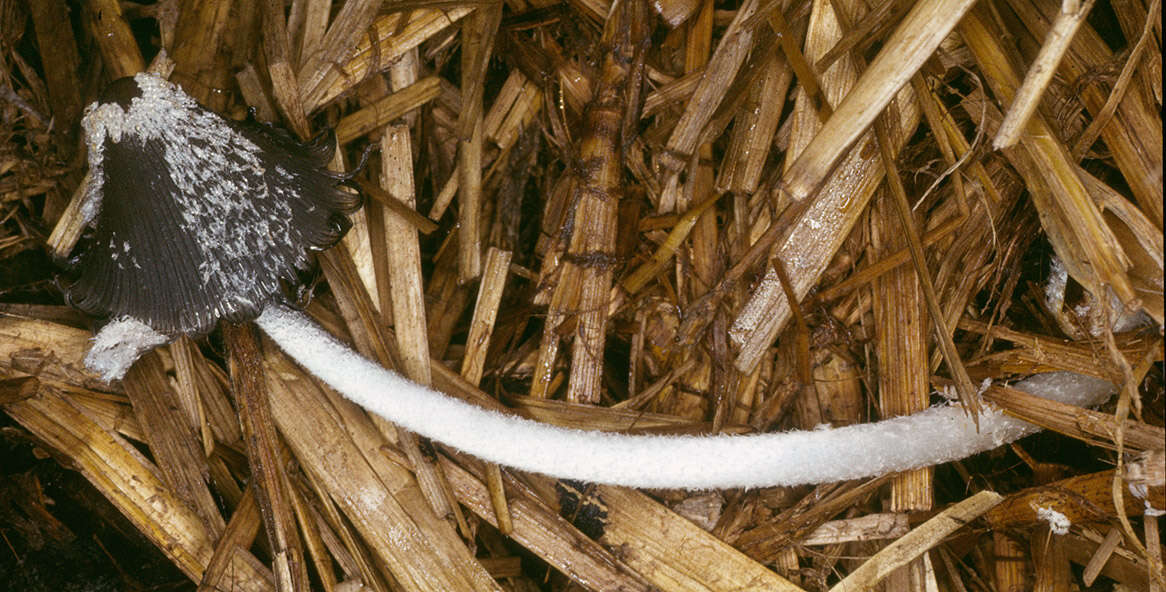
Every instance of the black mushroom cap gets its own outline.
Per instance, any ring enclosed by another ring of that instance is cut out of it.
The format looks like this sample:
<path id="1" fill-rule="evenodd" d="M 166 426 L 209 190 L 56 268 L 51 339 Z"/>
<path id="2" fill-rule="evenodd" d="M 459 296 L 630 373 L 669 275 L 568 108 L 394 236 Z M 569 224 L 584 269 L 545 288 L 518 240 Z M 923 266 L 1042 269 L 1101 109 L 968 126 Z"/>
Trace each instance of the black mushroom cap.
<path id="1" fill-rule="evenodd" d="M 89 193 L 101 201 L 91 231 L 80 243 L 65 293 L 73 305 L 92 315 L 135 318 L 163 335 L 205 334 L 221 319 L 243 321 L 255 318 L 268 303 L 284 299 L 284 293 L 311 264 L 310 251 L 326 249 L 340 240 L 351 226 L 348 216 L 361 206 L 360 194 L 343 190 L 344 178 L 326 170 L 336 144 L 330 132 L 305 145 L 278 130 L 257 123 L 229 121 L 197 104 L 174 85 L 147 73 L 114 81 L 84 116 L 93 187 Z"/>
<path id="2" fill-rule="evenodd" d="M 125 112 L 131 108 L 132 100 L 142 96 L 141 88 L 133 77 L 123 77 L 112 82 L 104 89 L 98 99 L 98 104 L 118 104 Z"/>

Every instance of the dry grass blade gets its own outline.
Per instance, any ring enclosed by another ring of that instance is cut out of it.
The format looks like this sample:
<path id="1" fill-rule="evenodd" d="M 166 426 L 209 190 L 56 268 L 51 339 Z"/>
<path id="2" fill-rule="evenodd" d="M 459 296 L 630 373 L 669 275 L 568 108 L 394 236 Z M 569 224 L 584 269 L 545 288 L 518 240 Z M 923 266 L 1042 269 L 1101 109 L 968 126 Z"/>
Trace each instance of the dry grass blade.
<path id="1" fill-rule="evenodd" d="M 1038 512 L 1039 507 L 1052 509 L 1067 517 L 1072 523 L 1094 522 L 1113 519 L 1117 514 L 1111 500 L 1110 486 L 1116 474 L 1113 469 L 1069 478 L 1026 489 L 1010 495 L 984 517 L 995 528 L 1023 526 L 1032 526 L 1045 519 Z M 1142 501 L 1126 495 L 1123 511 L 1124 515 L 1139 515 L 1146 509 Z M 1160 486 L 1149 490 L 1146 500 L 1156 507 L 1166 501 L 1164 489 Z"/>
<path id="2" fill-rule="evenodd" d="M 334 130 L 339 144 L 346 144 L 411 112 L 437 97 L 440 91 L 439 79 L 435 77 L 427 77 L 384 97 L 372 104 L 341 119 Z"/>
<path id="3" fill-rule="evenodd" d="M 630 294 L 635 294 L 659 274 L 672 259 L 695 226 L 700 216 L 714 205 L 719 196 L 714 195 L 703 202 L 694 205 L 680 217 L 658 249 L 652 256 L 650 261 L 641 266 L 621 281 L 621 287 Z"/>
<path id="4" fill-rule="evenodd" d="M 749 89 L 742 111 L 734 125 L 733 132 L 723 166 L 717 179 L 717 190 L 748 194 L 756 191 L 760 183 L 780 119 L 780 113 L 792 80 L 792 73 L 784 61 L 774 52 L 764 60 L 758 82 Z"/>
<path id="5" fill-rule="evenodd" d="M 206 529 L 203 518 L 194 513 L 161 479 L 158 469 L 147 461 L 129 442 L 97 425 L 58 391 L 43 385 L 34 397 L 4 404 L 5 412 L 74 466 L 126 516 L 140 532 L 166 553 L 175 565 L 195 581 L 200 580 L 211 560 L 213 545 L 212 533 Z M 238 547 L 231 554 L 230 566 L 219 585 L 238 590 L 266 591 L 274 589 L 270 582 L 271 574 Z"/>
<path id="6" fill-rule="evenodd" d="M 46 241 L 46 247 L 51 255 L 57 259 L 64 259 L 72 250 L 81 236 L 85 228 L 85 222 L 81 212 L 83 200 L 87 185 L 91 182 L 90 178 L 87 174 L 83 179 L 70 199 L 67 206 Z"/>
<path id="7" fill-rule="evenodd" d="M 449 10 L 435 9 L 424 9 L 393 13 L 378 18 L 369 24 L 369 14 L 361 11 L 369 9 L 375 10 L 379 2 L 363 1 L 346 2 L 343 10 L 335 20 L 322 44 L 321 53 L 312 55 L 299 70 L 298 78 L 306 110 L 310 112 L 352 89 L 355 82 L 390 66 L 394 60 L 467 15 L 474 9 L 462 5 Z M 354 6 L 366 7 L 351 11 L 360 15 L 347 22 L 342 17 Z"/>
<path id="8" fill-rule="evenodd" d="M 225 337 L 231 349 L 230 369 L 233 389 L 238 400 L 240 417 L 251 473 L 250 491 L 264 518 L 263 522 L 272 551 L 274 571 L 278 590 L 282 592 L 302 592 L 310 589 L 303 548 L 290 499 L 290 488 L 283 462 L 282 445 L 275 428 L 261 367 L 258 339 L 250 326 L 231 325 L 225 328 Z"/>
<path id="9" fill-rule="evenodd" d="M 940 306 L 931 274 L 926 265 L 926 258 L 902 183 L 892 157 L 890 136 L 885 119 L 876 122 L 876 133 L 887 176 L 887 186 L 905 236 L 924 300 L 930 314 L 930 321 L 934 325 L 939 348 L 950 371 L 954 375 L 955 387 L 962 405 L 977 422 L 980 406 L 975 388 L 970 379 L 953 341 L 946 317 Z"/>
<path id="10" fill-rule="evenodd" d="M 906 513 L 885 513 L 881 514 L 872 514 L 856 518 L 826 522 L 801 539 L 801 544 L 809 546 L 835 544 L 843 542 L 886 539 L 896 539 L 908 533 L 910 528 Z"/>
<path id="11" fill-rule="evenodd" d="M 77 69 L 80 62 L 76 42 L 68 29 L 58 25 L 68 19 L 68 10 L 63 0 L 30 3 L 29 7 L 36 33 L 38 46 L 58 48 L 41 56 L 44 61 L 45 82 L 49 95 L 52 114 L 56 121 L 74 121 L 82 110 L 79 75 Z M 76 137 L 76 131 L 69 126 L 57 126 L 54 131 L 57 141 L 69 145 Z"/>
<path id="12" fill-rule="evenodd" d="M 500 3 L 481 7 L 461 22 L 463 46 L 461 56 L 462 72 L 460 106 L 455 132 L 458 143 L 458 202 L 459 229 L 457 246 L 458 250 L 458 281 L 463 284 L 475 280 L 481 273 L 482 234 L 480 226 L 481 219 L 484 127 L 482 98 L 485 75 L 497 34 L 502 8 Z"/>
<path id="13" fill-rule="evenodd" d="M 874 306 L 876 336 L 879 346 L 880 409 L 884 417 L 909 414 L 926 408 L 929 402 L 930 386 L 927 370 L 929 359 L 927 344 L 928 328 L 921 305 L 923 296 L 917 271 L 902 266 L 876 280 Z M 891 486 L 891 511 L 928 510 L 932 505 L 932 469 L 925 468 L 897 477 Z M 904 219 L 888 210 L 895 208 L 883 197 L 874 207 L 876 219 L 872 233 L 894 228 Z M 888 236 L 878 237 L 880 251 L 885 252 L 903 246 L 902 236 L 893 232 Z M 906 220 L 911 224 L 915 224 L 913 217 Z"/>
<path id="14" fill-rule="evenodd" d="M 464 358 L 461 373 L 469 382 L 477 385 L 481 380 L 491 335 L 495 327 L 504 288 L 509 270 L 512 253 L 491 247 L 487 252 L 482 281 L 478 294 L 467 340 L 467 352 Z"/>
<path id="15" fill-rule="evenodd" d="M 84 16 L 86 25 L 91 29 L 92 37 L 103 57 L 103 62 L 111 74 L 111 79 L 131 76 L 145 69 L 145 63 L 128 24 L 125 19 L 119 2 L 115 0 L 96 0 L 85 4 Z"/>
<path id="16" fill-rule="evenodd" d="M 305 44 L 305 50 L 297 77 L 308 112 L 327 99 L 316 98 L 315 95 L 324 94 L 323 88 L 328 80 L 337 78 L 332 65 L 342 62 L 345 57 L 354 53 L 351 48 L 353 41 L 361 37 L 373 22 L 380 4 L 374 0 L 358 0 L 344 3 L 342 9 L 332 18 L 331 23 L 318 43 Z"/>
<path id="17" fill-rule="evenodd" d="M 428 385 L 431 381 L 424 301 L 423 279 L 421 275 L 422 262 L 417 231 L 401 217 L 389 211 L 382 211 L 385 238 L 387 243 L 387 269 L 378 270 L 387 279 L 389 290 L 381 291 L 383 311 L 391 308 L 396 330 L 397 345 L 404 374 L 418 383 Z M 382 138 L 382 187 L 390 196 L 399 196 L 405 206 L 412 207 L 416 202 L 411 166 L 411 144 L 406 126 L 392 126 Z M 391 306 L 385 306 L 385 296 Z"/>
<path id="18" fill-rule="evenodd" d="M 875 148 L 869 134 L 828 177 L 813 199 L 806 200 L 792 227 L 782 234 L 777 256 L 788 263 L 791 283 L 797 296 L 802 299 L 815 284 L 864 211 L 869 200 L 882 181 L 884 171 L 878 159 L 864 157 L 864 153 Z M 737 312 L 729 333 L 740 349 L 734 365 L 743 372 L 755 368 L 762 356 L 789 318 L 790 308 L 773 270 L 768 270 L 744 306 Z M 841 33 L 832 12 L 823 9 L 822 13 L 814 13 L 806 45 L 814 47 L 806 53 L 811 59 L 828 50 L 840 37 Z M 816 109 L 800 98 L 793 115 L 794 122 L 800 126 L 791 132 L 791 144 L 804 147 L 821 135 Z M 898 125 L 891 135 L 893 154 L 901 148 L 918 123 L 919 115 L 909 89 L 904 89 L 900 94 Z M 847 59 L 842 59 L 820 78 L 829 101 L 846 95 L 855 81 L 854 65 Z"/>
<path id="19" fill-rule="evenodd" d="M 935 2 L 916 3 L 866 70 L 809 145 L 800 154 L 783 176 L 783 185 L 794 200 L 805 200 L 818 189 L 845 151 L 849 149 L 905 84 L 933 53 L 943 39 L 955 28 L 961 17 L 975 2 L 967 0 L 940 0 Z"/>
<path id="20" fill-rule="evenodd" d="M 872 557 L 830 590 L 834 592 L 844 592 L 862 590 L 872 587 L 891 572 L 926 552 L 951 533 L 987 512 L 1002 501 L 1003 497 L 994 492 L 983 491 L 947 509 L 888 546 Z"/>
<path id="21" fill-rule="evenodd" d="M 1091 585 L 1100 573 L 1103 567 L 1107 564 L 1110 557 L 1121 541 L 1121 533 L 1119 529 L 1114 528 L 1110 528 L 1105 538 L 1098 547 L 1089 561 L 1085 566 L 1082 577 L 1083 584 Z"/>
<path id="22" fill-rule="evenodd" d="M 1060 61 L 1074 35 L 1093 7 L 1095 0 L 1075 0 L 1062 3 L 1061 9 L 1052 25 L 1036 59 L 1030 67 L 1021 86 L 1017 90 L 993 141 L 993 148 L 997 150 L 1013 146 L 1026 126 L 1029 118 L 1035 112 L 1041 97 L 1055 72 Z"/>
<path id="23" fill-rule="evenodd" d="M 1100 576 L 1111 579 L 1131 589 L 1140 590 L 1149 590 L 1149 571 L 1147 565 L 1126 553 L 1115 553 L 1110 555 L 1108 559 L 1099 571 Z M 1104 542 L 1099 535 L 1091 536 L 1080 536 L 1069 534 L 1070 542 L 1067 549 L 1070 561 L 1083 566 L 1087 565 L 1091 558 L 1097 556 Z M 1120 540 L 1120 529 L 1115 529 Z"/>
<path id="24" fill-rule="evenodd" d="M 701 132 L 712 117 L 717 106 L 726 92 L 746 57 L 753 40 L 754 33 L 750 21 L 758 9 L 760 0 L 747 0 L 736 12 L 734 18 L 708 62 L 684 112 L 672 131 L 666 145 L 666 151 L 661 154 L 661 165 L 667 175 L 663 184 L 665 188 L 658 207 L 661 213 L 671 212 L 675 207 L 679 187 L 678 180 L 686 159 L 694 154 L 698 145 Z"/>
<path id="25" fill-rule="evenodd" d="M 596 592 L 607 590 L 650 591 L 653 587 L 601 546 L 578 530 L 536 498 L 511 483 L 510 516 L 512 516 L 512 537 L 525 547 L 545 558 L 548 562 Z M 459 500 L 483 519 L 497 526 L 497 519 L 489 491 L 483 482 L 455 463 L 450 462 L 445 465 Z"/>
<path id="26" fill-rule="evenodd" d="M 283 5 L 275 1 L 268 0 L 261 3 L 263 43 L 268 64 L 268 72 L 271 80 L 272 94 L 281 113 L 294 133 L 302 139 L 310 137 L 309 125 L 294 68 L 295 64 L 288 38 L 287 24 L 283 14 Z"/>
<path id="27" fill-rule="evenodd" d="M 285 392 L 285 396 L 272 400 L 272 410 L 277 424 L 311 479 L 319 483 L 360 534 L 383 566 L 398 584 L 409 590 L 494 590 L 498 587 L 472 558 L 452 528 L 432 513 L 408 471 L 386 459 L 378 450 L 385 442 L 370 421 L 351 404 L 320 390 L 296 368 L 272 353 L 266 356 L 268 387 Z"/>
<path id="28" fill-rule="evenodd" d="M 1100 446 L 1116 449 L 1114 441 L 1117 431 L 1116 422 L 1111 415 L 1052 401 L 1011 388 L 1000 386 L 993 386 L 984 393 L 985 400 L 999 407 L 1009 414 L 1043 427 Z M 1132 451 L 1144 451 L 1158 449 L 1166 437 L 1166 432 L 1163 428 L 1127 419 L 1123 429 L 1126 448 Z"/>
<path id="29" fill-rule="evenodd" d="M 1006 151 L 1010 158 L 1027 158 L 1031 160 L 1030 190 L 1044 219 L 1057 219 L 1065 234 L 1055 242 L 1062 257 L 1074 263 L 1070 268 L 1075 277 L 1100 297 L 1110 288 L 1125 305 L 1136 305 L 1137 300 L 1127 275 L 1128 260 L 1087 192 L 1069 159 L 1068 151 L 1042 117 L 1034 116 L 1029 121 L 1021 148 Z M 978 11 L 972 11 L 961 25 L 961 33 L 984 71 L 987 82 L 998 97 L 1008 100 L 1014 96 L 1019 80 L 998 40 L 997 34 Z"/>
<path id="30" fill-rule="evenodd" d="M 209 469 L 198 438 L 189 421 L 178 406 L 172 404 L 173 392 L 168 388 L 166 375 L 161 362 L 156 354 L 149 354 L 128 373 L 124 382 L 125 389 L 163 476 L 178 497 L 191 506 L 202 518 L 213 536 L 218 536 L 226 526 L 208 487 Z"/>
<path id="31" fill-rule="evenodd" d="M 780 592 L 803 592 L 800 587 L 763 567 L 682 517 L 636 491 L 602 486 L 594 489 L 595 500 L 606 506 L 606 522 L 600 541 L 610 546 L 629 550 L 624 561 L 659 588 L 683 592 L 740 590 L 745 586 Z M 684 553 L 677 553 L 676 549 L 685 549 Z"/>
<path id="32" fill-rule="evenodd" d="M 1103 126 L 1100 135 L 1140 207 L 1161 229 L 1163 220 L 1162 139 L 1161 94 L 1157 100 L 1159 107 L 1155 108 L 1146 93 L 1127 93 L 1117 107 L 1117 114 L 1108 125 Z M 1098 85 L 1086 83 L 1091 79 L 1090 73 L 1113 59 L 1113 55 L 1096 29 L 1082 28 L 1069 48 L 1061 67 L 1061 75 L 1082 85 L 1079 100 L 1090 113 L 1100 115 L 1108 94 Z M 1056 3 L 1040 3 L 1029 0 L 1014 0 L 1009 3 L 1032 35 L 1044 38 L 1057 9 Z M 1135 15 L 1132 7 L 1127 7 L 1129 18 L 1135 18 L 1139 21 L 1153 21 L 1155 17 L 1144 13 Z M 1160 9 L 1156 20 L 1161 20 Z"/>
<path id="33" fill-rule="evenodd" d="M 216 544 L 214 552 L 196 592 L 213 592 L 224 582 L 224 576 L 228 570 L 232 568 L 231 561 L 236 548 L 248 548 L 253 542 L 261 527 L 262 520 L 258 505 L 256 503 L 253 489 L 248 488 L 232 514 L 226 529 Z"/>
<path id="34" fill-rule="evenodd" d="M 571 316 L 576 324 L 567 399 L 571 401 L 596 402 L 601 389 L 602 365 L 608 314 L 608 298 L 612 287 L 617 206 L 622 196 L 623 137 L 630 90 L 640 84 L 643 41 L 648 33 L 646 3 L 641 0 L 630 0 L 617 4 L 606 25 L 601 65 L 593 104 L 586 110 L 585 135 L 581 138 L 578 159 L 582 168 L 571 199 L 572 205 L 560 240 L 564 248 L 560 278 L 552 297 L 538 366 L 549 370 L 555 361 L 557 346 L 550 346 L 566 317 Z M 539 397 L 546 392 L 550 375 L 548 371 L 536 373 L 532 394 Z"/>
<path id="35" fill-rule="evenodd" d="M 1139 61 L 1145 53 L 1149 45 L 1154 22 L 1152 18 L 1147 18 L 1140 35 L 1108 97 L 1095 118 L 1083 132 L 1074 145 L 1072 152 L 1075 158 L 1080 159 L 1093 144 L 1114 115 L 1118 107 L 1123 101 L 1126 92 L 1131 88 L 1130 84 Z M 1161 0 L 1153 0 L 1146 13 L 1152 15 L 1161 10 Z"/>

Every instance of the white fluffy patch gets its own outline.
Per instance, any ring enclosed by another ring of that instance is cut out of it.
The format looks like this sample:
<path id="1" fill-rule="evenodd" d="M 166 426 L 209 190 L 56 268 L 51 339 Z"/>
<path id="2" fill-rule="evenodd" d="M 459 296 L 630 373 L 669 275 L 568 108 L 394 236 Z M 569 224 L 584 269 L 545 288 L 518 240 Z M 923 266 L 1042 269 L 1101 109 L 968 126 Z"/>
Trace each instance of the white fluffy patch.
<path id="1" fill-rule="evenodd" d="M 1043 507 L 1037 507 L 1037 519 L 1048 522 L 1052 533 L 1058 535 L 1067 535 L 1072 524 L 1070 519 L 1062 513 L 1051 508 Z"/>
<path id="2" fill-rule="evenodd" d="M 136 319 L 128 317 L 121 317 L 104 326 L 93 339 L 93 345 L 84 360 L 86 367 L 100 374 L 105 381 L 112 381 L 121 379 L 136 360 L 146 351 L 168 342 L 169 338 L 155 331 L 147 325 Z"/>

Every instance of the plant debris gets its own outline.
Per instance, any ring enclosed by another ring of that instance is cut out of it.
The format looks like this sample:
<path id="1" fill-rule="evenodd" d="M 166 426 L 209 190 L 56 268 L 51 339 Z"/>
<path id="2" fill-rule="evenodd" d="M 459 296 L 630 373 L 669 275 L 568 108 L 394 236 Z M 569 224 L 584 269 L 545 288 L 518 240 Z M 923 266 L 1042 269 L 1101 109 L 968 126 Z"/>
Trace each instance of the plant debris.
<path id="1" fill-rule="evenodd" d="M 1162 61 L 1160 0 L 875 0 L 584 0 L 565 4 L 296 0 L 292 2 L 57 0 L 0 0 L 0 488 L 1 573 L 43 573 L 25 565 L 50 545 L 68 545 L 114 567 L 90 581 L 207 590 L 780 590 L 883 589 L 892 590 L 1165 590 L 1159 522 L 1164 500 Z M 301 303 L 315 320 L 365 356 L 450 396 L 561 426 L 652 433 L 751 433 L 868 423 L 956 398 L 1000 409 L 1047 431 L 963 461 L 860 481 L 719 492 L 645 491 L 554 480 L 482 463 L 416 437 L 338 398 L 246 326 L 228 325 L 197 341 L 185 337 L 144 356 L 119 383 L 108 384 L 83 366 L 96 320 L 69 307 L 56 281 L 86 220 L 78 212 L 87 159 L 79 118 L 110 80 L 160 70 L 207 109 L 238 122 L 252 115 L 303 141 L 332 129 L 338 142 L 330 169 L 350 172 L 369 146 L 375 155 L 353 181 L 367 198 L 343 241 L 318 256 Z M 1007 386 L 1027 376 L 1059 369 L 1109 380 L 1121 394 L 1097 410 L 1046 401 Z M 76 472 L 77 496 L 46 480 L 47 464 Z M 170 564 L 150 580 L 133 573 L 140 561 Z M 97 543 L 75 546 L 76 532 Z"/>

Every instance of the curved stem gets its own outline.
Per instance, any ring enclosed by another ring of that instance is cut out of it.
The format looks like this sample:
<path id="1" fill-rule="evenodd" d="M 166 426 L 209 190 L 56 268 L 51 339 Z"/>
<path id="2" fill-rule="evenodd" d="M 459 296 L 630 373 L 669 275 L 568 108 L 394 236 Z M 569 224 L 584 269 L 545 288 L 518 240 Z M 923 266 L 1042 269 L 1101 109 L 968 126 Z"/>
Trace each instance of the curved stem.
<path id="1" fill-rule="evenodd" d="M 980 417 L 980 431 L 958 405 L 934 407 L 916 414 L 873 423 L 832 429 L 748 435 L 679 436 L 628 435 L 561 428 L 476 407 L 414 383 L 358 355 L 303 315 L 283 306 L 269 306 L 256 323 L 306 369 L 352 401 L 405 428 L 485 460 L 554 477 L 633 487 L 695 489 L 791 485 L 855 479 L 952 461 L 1005 444 L 1039 429 L 989 406 Z M 1111 383 L 1067 372 L 1039 375 L 1014 386 L 1023 390 L 1076 405 L 1094 405 L 1114 392 Z"/>

